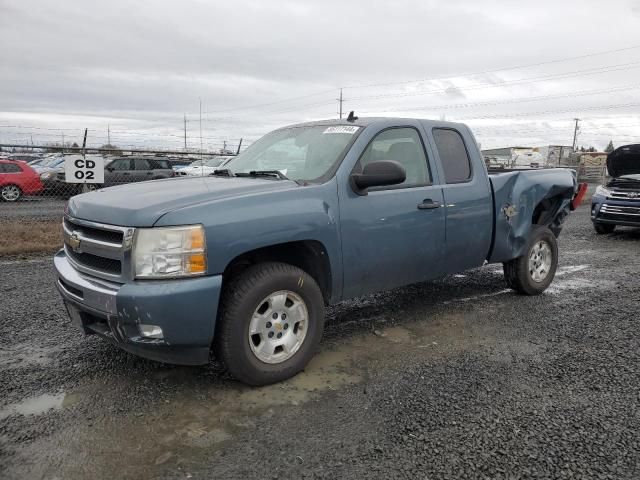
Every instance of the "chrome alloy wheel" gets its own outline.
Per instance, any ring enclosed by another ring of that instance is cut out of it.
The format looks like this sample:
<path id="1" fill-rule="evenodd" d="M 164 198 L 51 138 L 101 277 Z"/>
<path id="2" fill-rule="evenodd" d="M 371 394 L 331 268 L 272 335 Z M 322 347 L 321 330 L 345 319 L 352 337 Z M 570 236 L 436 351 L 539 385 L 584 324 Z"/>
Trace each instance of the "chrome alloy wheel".
<path id="1" fill-rule="evenodd" d="M 2 199 L 9 202 L 16 201 L 20 197 L 21 191 L 17 186 L 13 185 L 8 185 L 3 187 L 1 193 Z"/>
<path id="2" fill-rule="evenodd" d="M 551 246 L 546 241 L 538 241 L 533 246 L 530 252 L 529 257 L 528 269 L 531 277 L 534 282 L 539 283 L 543 282 L 547 277 L 551 268 L 553 257 Z"/>
<path id="3" fill-rule="evenodd" d="M 252 351 L 257 358 L 264 363 L 273 364 L 281 363 L 289 359 L 297 352 L 304 342 L 308 328 L 309 314 L 305 303 L 300 296 L 293 292 L 286 290 L 272 293 L 261 301 L 253 313 L 249 326 L 248 339 Z"/>

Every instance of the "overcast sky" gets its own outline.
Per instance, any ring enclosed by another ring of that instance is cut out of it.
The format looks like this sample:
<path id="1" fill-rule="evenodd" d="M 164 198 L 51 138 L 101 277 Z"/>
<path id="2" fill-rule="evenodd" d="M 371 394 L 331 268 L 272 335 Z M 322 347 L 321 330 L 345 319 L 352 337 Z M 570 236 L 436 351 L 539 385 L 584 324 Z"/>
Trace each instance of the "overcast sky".
<path id="1" fill-rule="evenodd" d="M 582 119 L 578 144 L 603 148 L 611 137 L 617 145 L 640 141 L 640 1 L 629 0 L 531 1 L 471 1 L 402 0 L 332 1 L 275 0 L 191 1 L 137 0 L 77 1 L 0 0 L 0 141 L 42 142 L 79 139 L 83 128 L 89 127 L 89 145 L 105 144 L 109 124 L 113 144 L 181 147 L 185 113 L 189 147 L 199 147 L 199 106 L 202 99 L 204 147 L 219 147 L 224 139 L 234 145 L 241 136 L 249 141 L 280 125 L 337 116 L 339 88 L 343 88 L 345 111 L 354 110 L 361 115 L 404 116 L 465 121 L 472 126 L 483 148 L 511 145 L 571 144 L 574 116 Z"/>

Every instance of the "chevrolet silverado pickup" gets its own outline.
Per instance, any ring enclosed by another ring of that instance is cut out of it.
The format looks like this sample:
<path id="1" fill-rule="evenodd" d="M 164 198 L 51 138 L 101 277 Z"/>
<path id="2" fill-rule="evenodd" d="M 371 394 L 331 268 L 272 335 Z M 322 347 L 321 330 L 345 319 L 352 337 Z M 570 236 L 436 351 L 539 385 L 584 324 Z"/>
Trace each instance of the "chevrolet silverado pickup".
<path id="1" fill-rule="evenodd" d="M 640 144 L 619 147 L 607 156 L 607 170 L 612 179 L 604 185 L 599 186 L 592 197 L 591 216 L 595 231 L 599 234 L 612 233 L 617 225 L 640 227 Z"/>
<path id="2" fill-rule="evenodd" d="M 284 127 L 264 136 L 212 175 L 152 181 L 97 190 L 70 198 L 63 218 L 64 248 L 54 256 L 58 287 L 71 318 L 86 334 L 98 334 L 131 353 L 160 361 L 187 365 L 207 364 L 211 351 L 238 380 L 255 385 L 277 382 L 301 371 L 316 351 L 323 332 L 326 304 L 418 282 L 423 282 L 491 263 L 502 263 L 507 284 L 523 295 L 538 295 L 552 283 L 558 261 L 557 237 L 579 191 L 573 171 L 563 169 L 516 171 L 489 175 L 471 130 L 466 125 L 441 121 L 389 118 L 350 118 L 313 122 Z"/>

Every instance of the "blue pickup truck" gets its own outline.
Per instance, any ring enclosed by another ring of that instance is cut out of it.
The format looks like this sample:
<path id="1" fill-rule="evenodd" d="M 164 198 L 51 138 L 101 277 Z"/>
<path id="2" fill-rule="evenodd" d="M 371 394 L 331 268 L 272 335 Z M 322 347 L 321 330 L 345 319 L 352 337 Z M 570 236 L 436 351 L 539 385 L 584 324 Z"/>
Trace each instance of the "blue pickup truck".
<path id="1" fill-rule="evenodd" d="M 518 171 L 489 175 L 471 130 L 463 124 L 415 119 L 381 118 L 359 119 L 351 114 L 348 120 L 331 120 L 293 125 L 268 133 L 211 176 L 158 180 L 103 189 L 71 198 L 64 214 L 64 249 L 56 254 L 57 284 L 70 317 L 88 334 L 99 334 L 130 353 L 165 362 L 193 365 L 208 363 L 211 351 L 241 381 L 255 385 L 277 382 L 301 371 L 316 351 L 322 335 L 326 305 L 369 293 L 433 279 L 491 263 L 502 263 L 507 284 L 523 295 L 538 295 L 552 283 L 558 260 L 557 237 L 574 203 L 577 186 L 573 172 L 565 169 Z"/>
<path id="2" fill-rule="evenodd" d="M 640 144 L 619 147 L 607 156 L 607 168 L 609 175 L 613 178 L 604 185 L 599 186 L 592 197 L 591 216 L 595 231 L 599 234 L 612 233 L 617 225 L 624 226 L 640 227 Z"/>

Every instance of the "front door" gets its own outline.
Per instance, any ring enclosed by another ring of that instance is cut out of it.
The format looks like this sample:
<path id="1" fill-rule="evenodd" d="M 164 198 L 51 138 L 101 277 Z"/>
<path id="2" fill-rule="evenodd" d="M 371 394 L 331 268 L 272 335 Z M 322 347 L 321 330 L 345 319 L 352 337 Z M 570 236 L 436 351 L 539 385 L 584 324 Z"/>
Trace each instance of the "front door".
<path id="1" fill-rule="evenodd" d="M 131 171 L 130 170 L 130 158 L 119 158 L 110 163 L 105 170 L 104 185 L 109 186 L 117 185 L 130 182 Z"/>
<path id="2" fill-rule="evenodd" d="M 404 166 L 407 176 L 405 182 L 399 185 L 370 189 L 366 196 L 350 195 L 340 200 L 341 233 L 342 239 L 344 274 L 343 297 L 348 298 L 375 291 L 383 290 L 438 277 L 443 273 L 442 257 L 444 248 L 445 224 L 442 188 L 432 185 L 431 170 L 420 133 L 414 126 L 382 130 L 374 137 L 365 149 L 354 169 L 359 170 L 367 163 L 378 160 L 396 160 Z"/>

